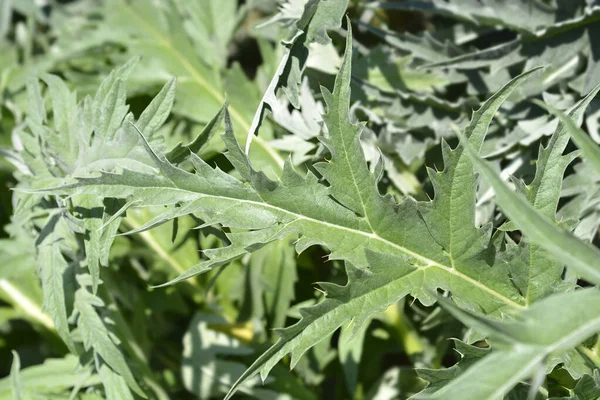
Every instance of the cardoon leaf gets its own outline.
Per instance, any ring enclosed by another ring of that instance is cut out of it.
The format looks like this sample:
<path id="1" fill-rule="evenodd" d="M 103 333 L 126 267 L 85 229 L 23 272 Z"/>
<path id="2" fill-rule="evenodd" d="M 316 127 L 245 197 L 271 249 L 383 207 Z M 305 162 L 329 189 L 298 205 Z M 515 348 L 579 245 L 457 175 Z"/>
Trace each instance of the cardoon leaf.
<path id="1" fill-rule="evenodd" d="M 532 182 L 527 186 L 518 184 L 517 188 L 541 216 L 545 216 L 552 221 L 556 221 L 556 215 L 564 172 L 574 157 L 574 153 L 562 156 L 568 142 L 568 127 L 562 122 L 557 128 L 546 147 L 540 147 L 535 176 Z M 507 246 L 509 250 L 507 262 L 515 283 L 521 290 L 528 304 L 548 294 L 564 290 L 566 282 L 562 279 L 564 264 L 555 259 L 538 245 L 528 242 L 526 238 L 515 245 L 508 241 Z M 598 87 L 583 99 L 572 109 L 571 114 L 578 120 L 600 88 Z M 515 226 L 513 222 L 509 222 L 503 225 L 502 230 L 514 230 Z"/>
<path id="2" fill-rule="evenodd" d="M 61 237 L 58 231 L 57 225 L 65 223 L 58 215 L 53 215 L 48 220 L 41 233 L 38 246 L 38 269 L 37 273 L 41 280 L 44 296 L 43 309 L 51 316 L 57 331 L 59 335 L 71 352 L 76 353 L 74 345 L 70 335 L 70 331 L 68 321 L 64 281 L 68 264 L 61 250 Z"/>
<path id="3" fill-rule="evenodd" d="M 84 346 L 86 350 L 93 349 L 102 359 L 111 368 L 122 377 L 127 384 L 135 393 L 146 399 L 146 396 L 136 381 L 123 355 L 115 343 L 110 337 L 109 332 L 102 319 L 96 311 L 96 307 L 104 307 L 104 302 L 99 298 L 90 293 L 85 287 L 80 287 L 75 294 L 74 309 L 74 318 L 77 318 L 77 324 Z M 119 377 L 108 377 L 108 379 L 116 379 L 118 384 Z"/>
<path id="4" fill-rule="evenodd" d="M 16 349 L 25 368 L 20 372 L 15 358 L 10 376 L 0 380 L 0 396 L 52 398 L 120 399 L 186 397 L 185 391 L 202 398 L 240 393 L 252 398 L 479 399 L 596 399 L 600 348 L 597 288 L 579 288 L 600 282 L 598 240 L 600 221 L 600 168 L 597 95 L 599 0 L 425 0 L 366 4 L 344 0 L 286 0 L 278 2 L 230 0 L 126 0 L 50 2 L 8 0 L 0 9 L 0 152 L 10 163 L 0 163 L 0 178 L 10 190 L 0 193 L 5 227 L 0 233 L 0 332 L 4 350 Z M 566 154 L 570 137 L 580 150 Z M 33 365 L 49 355 L 68 356 Z M 336 371 L 344 375 L 345 382 L 330 379 Z M 345 57 L 337 56 L 344 38 Z M 107 68 L 128 59 L 111 73 Z"/>
<path id="5" fill-rule="evenodd" d="M 143 145 L 161 174 L 155 175 L 124 169 L 122 173 L 103 172 L 100 176 L 79 178 L 75 183 L 49 192 L 107 196 L 135 200 L 137 206 L 161 205 L 169 206 L 163 213 L 136 230 L 141 231 L 192 212 L 207 224 L 222 224 L 237 230 L 226 234 L 230 244 L 222 248 L 205 250 L 206 259 L 168 283 L 172 284 L 222 265 L 293 233 L 301 233 L 295 247 L 301 251 L 314 244 L 322 244 L 331 251 L 330 258 L 346 260 L 349 280 L 346 286 L 322 284 L 329 297 L 313 309 L 308 309 L 299 323 L 283 331 L 281 340 L 258 359 L 240 379 L 238 384 L 260 371 L 263 376 L 287 353 L 292 353 L 292 366 L 311 347 L 327 337 L 350 318 L 354 318 L 354 326 L 357 330 L 367 318 L 408 294 L 412 294 L 426 305 L 436 300 L 432 293 L 438 287 L 451 291 L 456 301 L 487 313 L 512 312 L 521 308 L 521 299 L 502 264 L 489 265 L 489 230 L 474 227 L 474 176 L 469 159 L 462 156 L 463 149 L 445 149 L 446 168 L 435 180 L 436 200 L 418 206 L 409 198 L 397 207 L 390 197 L 380 196 L 377 187 L 381 166 L 370 172 L 358 137 L 359 127 L 349 120 L 350 68 L 352 37 L 348 34 L 346 54 L 332 94 L 323 90 L 328 109 L 324 118 L 329 135 L 321 139 L 331 154 L 330 162 L 314 165 L 330 186 L 321 185 L 314 174 L 300 175 L 287 162 L 278 183 L 254 169 L 236 141 L 229 116 L 225 114 L 227 157 L 241 177 L 242 181 L 211 167 L 193 153 L 188 156 L 197 171 L 190 173 L 176 167 L 144 140 Z M 495 95 L 476 113 L 466 131 L 475 145 L 480 146 L 493 115 L 514 88 L 526 78 L 526 74 L 516 78 Z"/>
<path id="6" fill-rule="evenodd" d="M 575 346 L 595 333 L 600 329 L 600 314 L 594 306 L 600 299 L 600 291 L 591 288 L 551 296 L 518 313 L 513 321 L 493 321 L 460 309 L 448 301 L 442 303 L 458 318 L 467 325 L 481 329 L 492 338 L 503 340 L 510 338 L 508 347 L 493 348 L 491 354 L 471 366 L 463 373 L 449 383 L 426 398 L 454 398 L 458 396 L 467 399 L 491 399 L 500 398 L 521 380 L 533 375 L 544 359 L 554 352 L 567 350 Z"/>
<path id="7" fill-rule="evenodd" d="M 597 174 L 600 174 L 600 149 L 597 143 L 587 134 L 581 130 L 573 120 L 573 119 L 561 111 L 551 106 L 540 104 L 558 117 L 573 140 L 581 150 L 583 158 L 595 168 Z M 598 86 L 590 93 L 593 93 L 592 98 L 600 90 L 600 86 Z"/>
<path id="8" fill-rule="evenodd" d="M 488 179 L 496 192 L 497 200 L 505 212 L 518 228 L 528 235 L 530 241 L 546 249 L 569 268 L 573 268 L 582 277 L 596 283 L 600 283 L 600 251 L 596 248 L 579 240 L 566 231 L 554 225 L 548 218 L 537 213 L 533 207 L 524 199 L 508 188 L 506 184 L 489 165 L 478 157 L 476 152 L 461 134 L 461 142 L 478 170 Z"/>

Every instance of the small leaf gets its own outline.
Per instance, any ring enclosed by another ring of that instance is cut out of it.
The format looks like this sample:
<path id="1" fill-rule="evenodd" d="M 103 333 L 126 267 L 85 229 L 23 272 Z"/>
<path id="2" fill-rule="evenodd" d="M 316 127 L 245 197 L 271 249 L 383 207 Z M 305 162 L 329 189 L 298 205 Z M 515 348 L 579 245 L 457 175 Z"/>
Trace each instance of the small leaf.
<path id="1" fill-rule="evenodd" d="M 156 130 L 164 124 L 170 113 L 174 102 L 176 83 L 176 78 L 171 78 L 145 109 L 140 116 L 137 122 L 137 126 L 149 137 L 153 135 Z"/>
<path id="2" fill-rule="evenodd" d="M 10 376 L 13 396 L 13 400 L 25 400 L 20 374 L 20 358 L 17 352 L 13 350 L 12 352 L 13 358 L 13 362 L 11 366 L 10 372 Z"/>
<path id="3" fill-rule="evenodd" d="M 38 269 L 37 273 L 41 280 L 44 296 L 44 300 L 43 307 L 53 319 L 57 332 L 72 353 L 77 354 L 70 335 L 67 313 L 64 279 L 64 275 L 68 265 L 61 251 L 61 240 L 60 236 L 57 232 L 57 224 L 64 223 L 57 214 L 49 218 L 41 233 L 42 239 L 39 244 L 37 259 Z"/>
<path id="4" fill-rule="evenodd" d="M 143 391 L 136 381 L 122 353 L 111 338 L 107 328 L 95 309 L 97 307 L 104 307 L 104 302 L 99 298 L 88 292 L 85 287 L 80 287 L 75 294 L 74 311 L 74 316 L 77 316 L 77 324 L 86 350 L 93 349 L 102 359 L 111 368 L 122 377 L 127 384 L 135 393 L 144 398 L 147 398 Z"/>
<path id="5" fill-rule="evenodd" d="M 168 161 L 174 164 L 178 164 L 184 160 L 190 152 L 197 154 L 209 141 L 214 135 L 220 127 L 224 118 L 228 104 L 226 101 L 218 112 L 203 129 L 194 140 L 186 145 L 182 145 L 180 141 L 171 151 L 166 154 L 166 157 Z M 143 131 L 143 130 L 140 126 L 140 130 Z"/>
<path id="6" fill-rule="evenodd" d="M 595 169 L 596 173 L 600 175 L 600 148 L 597 143 L 595 143 L 593 139 L 580 128 L 577 125 L 572 118 L 554 107 L 538 102 L 535 103 L 545 108 L 558 117 L 563 125 L 566 127 L 567 131 L 579 148 L 581 149 L 584 159 L 592 165 Z M 590 93 L 596 94 L 600 89 L 600 84 Z"/>
<path id="7" fill-rule="evenodd" d="M 339 357 L 344 373 L 345 382 L 349 393 L 355 393 L 356 386 L 358 381 L 358 376 L 359 368 L 362 356 L 365 337 L 370 321 L 366 321 L 356 332 L 351 326 L 352 324 L 341 331 L 338 344 Z"/>

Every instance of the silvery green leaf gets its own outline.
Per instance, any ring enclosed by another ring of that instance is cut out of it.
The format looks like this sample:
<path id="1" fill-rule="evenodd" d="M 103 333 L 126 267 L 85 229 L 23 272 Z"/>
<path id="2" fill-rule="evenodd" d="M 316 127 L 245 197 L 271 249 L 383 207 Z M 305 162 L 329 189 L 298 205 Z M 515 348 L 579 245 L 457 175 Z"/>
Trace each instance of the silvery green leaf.
<path id="1" fill-rule="evenodd" d="M 587 289 L 564 293 L 551 296 L 518 313 L 515 319 L 510 321 L 494 321 L 467 312 L 446 301 L 442 303 L 458 318 L 464 323 L 481 330 L 492 339 L 508 341 L 508 347 L 492 348 L 491 354 L 469 367 L 455 379 L 435 392 L 424 397 L 418 396 L 414 398 L 454 398 L 459 395 L 466 399 L 500 398 L 521 380 L 533 375 L 547 356 L 555 352 L 571 349 L 600 329 L 600 318 L 597 311 L 589 307 L 600 299 L 600 293 L 595 289 Z"/>
<path id="2" fill-rule="evenodd" d="M 142 398 L 146 398 L 144 391 L 140 388 L 129 367 L 124 356 L 111 336 L 108 329 L 100 316 L 95 309 L 104 307 L 105 303 L 98 297 L 88 291 L 86 287 L 92 283 L 91 277 L 87 276 L 78 276 L 79 283 L 83 286 L 78 289 L 75 294 L 74 307 L 74 313 L 71 318 L 77 322 L 78 330 L 85 349 L 86 350 L 92 349 L 113 370 L 121 377 L 109 378 L 118 380 L 122 378 L 131 389 Z"/>

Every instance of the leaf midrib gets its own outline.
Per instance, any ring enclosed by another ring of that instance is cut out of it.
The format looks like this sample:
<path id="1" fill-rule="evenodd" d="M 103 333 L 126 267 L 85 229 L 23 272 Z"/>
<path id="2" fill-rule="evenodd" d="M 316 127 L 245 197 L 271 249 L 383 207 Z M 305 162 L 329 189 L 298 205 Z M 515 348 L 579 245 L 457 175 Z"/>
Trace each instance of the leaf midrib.
<path id="1" fill-rule="evenodd" d="M 323 224 L 335 229 L 341 229 L 349 231 L 378 240 L 397 249 L 401 252 L 425 263 L 425 267 L 434 266 L 442 269 L 448 273 L 452 274 L 485 291 L 489 292 L 496 297 L 500 298 L 505 302 L 515 308 L 522 308 L 521 305 L 493 290 L 487 286 L 482 284 L 478 281 L 462 273 L 455 268 L 452 247 L 452 233 L 450 236 L 450 250 L 448 257 L 451 263 L 450 267 L 446 266 L 403 247 L 383 238 L 376 233 L 371 224 L 367 213 L 367 209 L 359 187 L 357 183 L 353 168 L 348 157 L 348 150 L 345 134 L 339 133 L 344 151 L 344 159 L 351 173 L 350 174 L 363 211 L 364 218 L 370 228 L 371 233 L 340 226 L 323 221 L 316 220 L 310 217 L 302 216 L 305 220 Z M 340 107 L 336 107 L 338 122 L 343 120 L 342 115 L 344 112 Z M 287 212 L 300 218 L 299 214 L 284 210 Z M 450 200 L 452 209 L 453 193 L 452 191 Z M 417 266 L 417 269 L 422 269 L 424 266 Z M 453 192 L 454 184 L 451 189 Z M 271 207 L 269 204 L 264 205 Z"/>
<path id="2" fill-rule="evenodd" d="M 0 290 L 4 291 L 14 302 L 16 306 L 21 308 L 28 316 L 37 321 L 51 331 L 55 332 L 56 328 L 53 320 L 49 316 L 39 305 L 16 286 L 6 279 L 0 279 Z"/>
<path id="3" fill-rule="evenodd" d="M 516 373 L 513 375 L 517 375 L 523 373 L 520 371 L 526 371 L 538 364 L 544 359 L 545 356 L 539 355 L 536 357 L 532 357 L 532 359 L 526 364 Z M 507 393 L 515 386 L 515 382 L 511 380 L 507 380 L 507 382 L 502 386 L 497 389 L 493 398 L 501 396 Z"/>
<path id="4" fill-rule="evenodd" d="M 219 200 L 228 200 L 270 209 L 293 216 L 297 220 L 303 220 L 332 229 L 340 230 L 373 239 L 397 250 L 401 253 L 421 262 L 424 265 L 416 265 L 416 269 L 424 269 L 430 267 L 435 267 L 453 275 L 501 300 L 512 308 L 518 310 L 524 308 L 522 305 L 507 297 L 478 281 L 468 276 L 453 268 L 426 257 L 411 250 L 386 239 L 373 232 L 368 232 L 320 220 L 292 211 L 276 206 L 267 203 L 251 200 L 242 199 L 234 197 L 201 193 L 171 186 L 171 190 L 187 193 L 192 193 L 198 196 L 198 199 L 203 198 L 211 198 Z M 144 186 L 145 189 L 151 189 L 164 190 L 165 187 Z"/>
<path id="5" fill-rule="evenodd" d="M 592 319 L 588 322 L 576 328 L 552 343 L 540 346 L 545 349 L 547 355 L 555 351 L 556 351 L 566 343 L 572 340 L 582 333 L 587 332 L 589 328 L 596 326 L 600 327 L 600 315 Z M 599 329 L 593 329 L 594 333 Z M 576 347 L 574 345 L 567 347 Z"/>

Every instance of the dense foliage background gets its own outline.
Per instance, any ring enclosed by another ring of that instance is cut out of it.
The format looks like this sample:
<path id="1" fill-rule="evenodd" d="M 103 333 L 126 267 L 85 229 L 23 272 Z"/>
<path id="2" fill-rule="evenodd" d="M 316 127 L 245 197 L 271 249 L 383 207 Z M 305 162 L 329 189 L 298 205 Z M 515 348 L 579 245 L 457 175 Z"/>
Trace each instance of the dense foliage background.
<path id="1" fill-rule="evenodd" d="M 600 98 L 595 98 L 600 80 L 600 1 L 592 0 L 441 0 L 369 2 L 353 0 L 0 0 L 0 225 L 0 398 L 29 399 L 223 398 L 250 366 L 234 397 L 263 399 L 548 398 L 585 399 L 600 398 L 600 297 L 593 285 L 600 283 L 599 239 L 600 213 Z M 302 218 L 286 220 L 285 207 L 294 207 Z"/>

